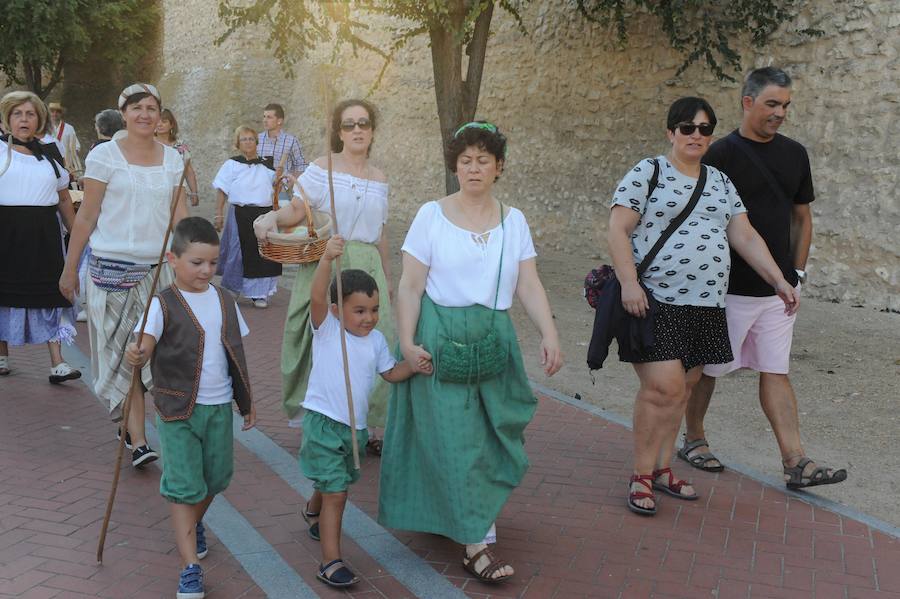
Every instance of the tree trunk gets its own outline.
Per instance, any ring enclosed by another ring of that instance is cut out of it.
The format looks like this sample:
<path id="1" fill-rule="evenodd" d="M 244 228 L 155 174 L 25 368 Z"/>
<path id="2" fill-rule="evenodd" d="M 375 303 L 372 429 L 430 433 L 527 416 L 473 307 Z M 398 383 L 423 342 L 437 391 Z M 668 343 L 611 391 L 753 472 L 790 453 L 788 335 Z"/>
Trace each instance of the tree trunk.
<path id="1" fill-rule="evenodd" d="M 429 29 L 436 97 L 443 150 L 447 146 L 455 131 L 460 125 L 473 119 L 476 111 L 493 8 L 493 0 L 489 1 L 476 21 L 473 36 L 465 50 L 469 58 L 466 80 L 462 78 L 462 29 L 468 4 L 467 0 L 450 0 L 451 29 L 434 25 Z M 455 174 L 445 167 L 445 185 L 448 195 L 460 189 Z"/>

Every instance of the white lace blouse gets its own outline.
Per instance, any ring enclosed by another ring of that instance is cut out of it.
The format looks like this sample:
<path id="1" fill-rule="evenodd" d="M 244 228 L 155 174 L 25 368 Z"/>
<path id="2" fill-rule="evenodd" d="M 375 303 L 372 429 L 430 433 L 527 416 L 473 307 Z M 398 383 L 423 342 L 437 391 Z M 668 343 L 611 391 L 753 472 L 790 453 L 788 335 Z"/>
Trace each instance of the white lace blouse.
<path id="1" fill-rule="evenodd" d="M 162 164 L 151 166 L 137 166 L 128 163 L 116 140 L 96 146 L 85 159 L 85 177 L 106 183 L 106 189 L 96 227 L 90 237 L 91 251 L 99 257 L 143 264 L 152 264 L 156 262 L 168 223 L 170 206 L 173 189 L 179 182 L 184 165 L 181 155 L 174 149 L 163 145 L 164 155 Z"/>

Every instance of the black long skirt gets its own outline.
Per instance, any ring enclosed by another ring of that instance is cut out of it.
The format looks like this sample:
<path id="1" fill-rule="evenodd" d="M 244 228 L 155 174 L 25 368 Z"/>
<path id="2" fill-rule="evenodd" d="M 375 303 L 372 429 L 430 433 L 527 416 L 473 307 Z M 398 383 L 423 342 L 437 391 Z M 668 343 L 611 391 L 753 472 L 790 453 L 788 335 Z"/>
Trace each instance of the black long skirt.
<path id="1" fill-rule="evenodd" d="M 0 206 L 0 306 L 20 308 L 48 308 L 71 307 L 71 303 L 61 295 L 58 285 L 64 264 L 61 233 L 57 213 L 57 205 L 51 206 Z"/>
<path id="2" fill-rule="evenodd" d="M 271 207 L 247 206 L 234 206 L 234 212 L 240 244 L 243 266 L 243 278 L 257 278 L 278 276 L 282 275 L 282 264 L 264 259 L 259 255 L 257 240 L 253 230 L 253 223 L 256 218 L 271 211 Z"/>

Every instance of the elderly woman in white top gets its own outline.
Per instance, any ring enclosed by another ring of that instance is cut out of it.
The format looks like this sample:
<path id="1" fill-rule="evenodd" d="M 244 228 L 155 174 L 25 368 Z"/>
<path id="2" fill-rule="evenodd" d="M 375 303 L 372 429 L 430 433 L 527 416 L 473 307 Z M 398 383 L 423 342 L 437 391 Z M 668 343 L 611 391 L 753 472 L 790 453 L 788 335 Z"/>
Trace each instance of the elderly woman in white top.
<path id="1" fill-rule="evenodd" d="M 390 267 L 386 229 L 388 214 L 388 185 L 382 172 L 370 163 L 369 155 L 376 127 L 375 107 L 363 100 L 347 100 L 338 104 L 333 111 L 331 149 L 335 153 L 333 164 L 337 230 L 347 241 L 343 258 L 343 267 L 364 270 L 376 279 L 383 299 L 377 329 L 383 333 L 390 344 L 394 344 L 394 328 L 392 312 L 388 300 L 391 294 Z M 288 416 L 299 426 L 298 411 L 305 396 L 312 358 L 309 313 L 310 285 L 316 264 L 301 265 L 295 281 L 288 313 L 282 350 L 283 406 Z M 308 198 L 314 210 L 329 212 L 329 196 L 327 176 L 327 158 L 320 157 L 306 169 L 295 187 L 295 194 L 290 204 L 265 216 L 256 224 L 257 236 L 262 239 L 277 226 L 288 227 L 297 225 L 305 219 L 304 195 Z M 388 387 L 380 378 L 370 398 L 369 424 L 373 426 L 384 427 Z M 369 451 L 380 455 L 381 442 L 372 437 L 369 446 Z"/>
<path id="2" fill-rule="evenodd" d="M 132 465 L 138 467 L 157 459 L 158 455 L 146 444 L 144 392 L 153 386 L 149 363 L 141 372 L 142 388 L 131 390 L 132 369 L 124 359 L 125 348 L 147 302 L 155 269 L 160 268 L 159 289 L 173 282 L 170 267 L 157 262 L 168 223 L 174 189 L 180 181 L 184 164 L 178 152 L 155 141 L 154 132 L 160 118 L 161 102 L 159 93 L 153 85 L 139 83 L 127 87 L 120 95 L 118 104 L 125 122 L 125 136 L 121 130 L 112 141 L 95 147 L 87 156 L 84 180 L 84 198 L 70 239 L 69 254 L 59 284 L 64 295 L 71 298 L 78 290 L 77 260 L 89 238 L 92 252 L 87 293 L 88 324 L 91 346 L 91 362 L 95 394 L 105 402 L 114 421 L 120 421 L 122 403 L 127 394 L 133 393 L 125 441 L 132 450 Z M 188 214 L 184 202 L 179 202 L 175 216 L 176 222 Z"/>
<path id="3" fill-rule="evenodd" d="M 253 301 L 256 308 L 267 308 L 268 297 L 275 294 L 282 269 L 280 264 L 261 258 L 252 224 L 256 218 L 270 211 L 273 204 L 273 187 L 276 175 L 272 157 L 260 158 L 257 153 L 257 134 L 251 127 L 241 126 L 235 130 L 234 147 L 241 153 L 226 160 L 218 172 L 212 184 L 217 191 L 215 226 L 222 233 L 217 274 L 222 276 L 222 286 Z M 226 199 L 228 204 L 227 222 L 223 217 Z"/>
<path id="4" fill-rule="evenodd" d="M 18 91 L 7 94 L 0 101 L 3 129 L 9 133 L 0 137 L 0 262 L 0 376 L 10 375 L 8 345 L 47 343 L 51 359 L 50 382 L 56 383 L 79 378 L 81 374 L 62 359 L 60 341 L 71 343 L 75 333 L 72 303 L 61 295 L 55 283 L 62 271 L 64 255 L 57 213 L 61 215 L 66 228 L 71 230 L 75 214 L 68 192 L 69 175 L 60 162 L 54 146 L 41 144 L 36 138 L 36 132 L 46 126 L 48 115 L 44 104 L 34 93 Z"/>

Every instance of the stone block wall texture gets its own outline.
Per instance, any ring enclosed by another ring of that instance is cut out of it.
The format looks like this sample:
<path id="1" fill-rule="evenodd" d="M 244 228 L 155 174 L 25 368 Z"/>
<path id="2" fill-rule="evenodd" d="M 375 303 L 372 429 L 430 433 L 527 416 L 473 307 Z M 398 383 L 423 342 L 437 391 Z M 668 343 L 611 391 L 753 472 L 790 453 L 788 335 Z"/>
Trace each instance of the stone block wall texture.
<path id="1" fill-rule="evenodd" d="M 609 200 L 617 180 L 641 157 L 666 151 L 664 120 L 669 102 L 682 95 L 703 95 L 716 107 L 722 135 L 739 125 L 739 84 L 718 82 L 708 70 L 695 66 L 676 79 L 680 58 L 662 38 L 655 21 L 637 14 L 625 49 L 612 46 L 610 31 L 582 19 L 569 0 L 533 1 L 522 15 L 529 35 L 522 35 L 509 15 L 496 10 L 477 116 L 497 122 L 511 142 L 507 169 L 496 189 L 502 200 L 522 208 L 529 220 L 538 246 L 606 258 L 605 235 Z M 817 0 L 808 2 L 796 22 L 780 31 L 763 51 L 742 46 L 746 68 L 771 64 L 783 66 L 794 77 L 794 100 L 783 133 L 804 143 L 810 152 L 817 198 L 813 205 L 815 227 L 808 296 L 900 310 L 900 250 L 896 240 L 900 214 L 897 138 L 900 134 L 900 4 L 894 0 Z M 367 95 L 381 64 L 374 56 L 321 48 L 296 65 L 296 79 L 287 79 L 265 44 L 265 32 L 244 30 L 218 47 L 213 42 L 224 29 L 217 15 L 217 0 L 164 0 L 160 90 L 180 121 L 184 138 L 191 144 L 205 204 L 210 209 L 214 196 L 209 185 L 219 165 L 234 152 L 229 146 L 234 127 L 243 123 L 260 126 L 262 107 L 271 100 L 283 103 L 288 113 L 286 129 L 298 135 L 310 160 L 323 152 L 322 81 L 329 80 L 338 98 Z M 391 226 L 405 228 L 421 203 L 443 195 L 443 171 L 429 48 L 424 37 L 407 46 L 387 69 L 381 85 L 371 95 L 381 114 L 372 155 L 391 182 Z M 826 32 L 816 39 L 798 37 L 794 29 L 813 26 Z M 387 23 L 366 17 L 375 32 L 385 32 Z M 573 274 L 572 291 L 577 291 L 581 279 Z M 389 34 L 379 33 L 381 42 L 389 43 Z"/>

